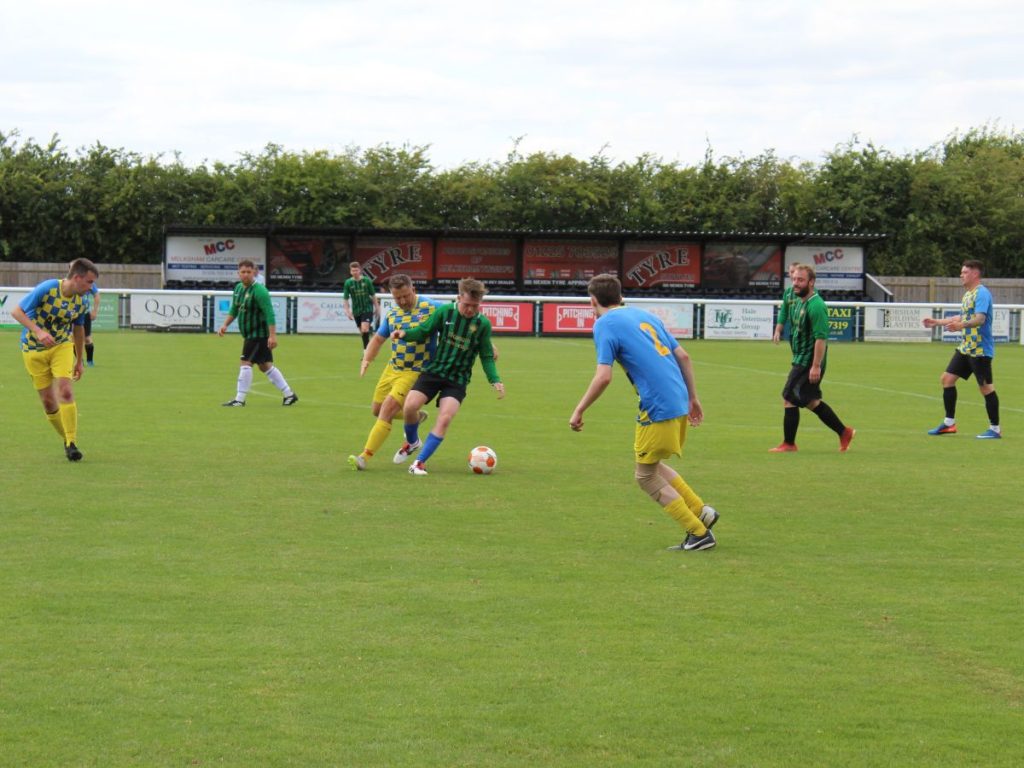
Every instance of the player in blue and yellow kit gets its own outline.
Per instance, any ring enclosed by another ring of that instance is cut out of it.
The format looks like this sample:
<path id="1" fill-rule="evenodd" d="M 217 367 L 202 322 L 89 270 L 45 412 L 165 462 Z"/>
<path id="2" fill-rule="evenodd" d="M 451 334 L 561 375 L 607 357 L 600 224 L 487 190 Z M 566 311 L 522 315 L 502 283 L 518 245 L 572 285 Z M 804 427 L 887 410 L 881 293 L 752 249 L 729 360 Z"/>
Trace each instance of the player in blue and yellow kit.
<path id="1" fill-rule="evenodd" d="M 957 398 L 956 382 L 974 375 L 984 400 L 990 426 L 985 432 L 977 435 L 977 439 L 1001 439 L 999 402 L 994 385 L 992 362 L 995 352 L 993 332 L 993 303 L 991 291 L 980 283 L 984 265 L 976 259 L 963 262 L 960 276 L 965 292 L 962 299 L 960 315 L 944 319 L 924 318 L 925 327 L 943 326 L 947 331 L 962 331 L 963 337 L 941 377 L 945 415 L 943 422 L 927 432 L 932 436 L 957 433 L 955 417 Z"/>
<path id="2" fill-rule="evenodd" d="M 81 378 L 84 368 L 84 318 L 88 310 L 82 296 L 90 291 L 98 277 L 97 267 L 86 258 L 72 261 L 65 279 L 53 279 L 42 282 L 12 310 L 12 317 L 24 327 L 20 338 L 24 364 L 34 383 L 48 420 L 64 441 L 66 459 L 79 462 L 83 456 L 76 444 L 78 423 L 78 414 L 73 391 L 73 382 Z"/>
<path id="3" fill-rule="evenodd" d="M 434 347 L 434 337 L 418 342 L 402 339 L 393 339 L 391 356 L 375 387 L 372 402 L 372 410 L 377 419 L 368 436 L 362 453 L 348 456 L 348 464 L 355 470 L 365 470 L 367 462 L 383 445 L 391 431 L 393 417 L 402 410 L 406 396 L 428 360 Z M 407 275 L 399 274 L 389 279 L 389 288 L 396 305 L 387 312 L 366 349 L 361 362 L 360 373 L 362 377 L 384 343 L 395 330 L 406 330 L 427 320 L 442 303 L 417 295 L 411 280 Z M 420 411 L 420 420 L 426 419 L 426 411 Z"/>
<path id="4" fill-rule="evenodd" d="M 687 531 L 686 540 L 670 549 L 691 551 L 713 548 L 717 542 L 710 529 L 720 516 L 713 507 L 706 505 L 681 476 L 663 461 L 671 456 L 682 454 L 688 425 L 698 426 L 703 421 L 703 411 L 696 392 L 692 363 L 689 356 L 669 333 L 659 318 L 641 309 L 623 306 L 621 284 L 615 276 L 602 273 L 588 283 L 591 304 L 598 318 L 593 330 L 597 356 L 597 368 L 591 383 L 573 412 L 569 424 L 574 431 L 583 430 L 583 414 L 603 393 L 612 380 L 613 364 L 618 361 L 640 396 L 634 442 L 635 478 L 642 489 Z"/>

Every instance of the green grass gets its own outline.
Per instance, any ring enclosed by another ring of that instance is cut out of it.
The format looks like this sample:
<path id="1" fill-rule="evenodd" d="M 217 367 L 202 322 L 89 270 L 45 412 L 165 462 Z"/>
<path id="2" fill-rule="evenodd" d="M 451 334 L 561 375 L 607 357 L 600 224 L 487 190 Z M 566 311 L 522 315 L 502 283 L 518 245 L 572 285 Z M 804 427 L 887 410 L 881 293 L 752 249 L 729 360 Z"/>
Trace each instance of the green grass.
<path id="1" fill-rule="evenodd" d="M 366 473 L 350 472 L 344 458 L 361 447 L 371 421 L 367 405 L 380 363 L 358 379 L 358 339 L 283 336 L 277 362 L 302 399 L 290 409 L 260 374 L 246 409 L 220 408 L 233 393 L 239 341 L 206 336 L 122 332 L 97 334 L 97 364 L 77 386 L 83 463 L 68 464 L 23 370 L 14 332 L 2 330 L 0 485 L 0 766 L 1018 766 L 1024 761 L 1024 666 L 1020 436 L 1024 434 L 1024 348 L 1003 345 L 995 362 L 1006 440 L 976 441 L 988 422 L 975 384 L 960 385 L 959 436 L 928 438 L 942 414 L 938 379 L 951 351 L 946 345 L 853 344 L 832 346 L 825 398 L 858 433 L 849 453 L 840 455 L 834 434 L 805 412 L 796 455 L 767 454 L 781 438 L 780 390 L 789 364 L 785 350 L 763 342 L 690 342 L 707 423 L 689 434 L 686 455 L 673 464 L 722 515 L 715 551 L 666 552 L 683 534 L 633 483 L 631 455 L 633 397 L 621 370 L 576 435 L 567 422 L 594 369 L 590 340 L 499 340 L 508 397 L 498 402 L 480 374 L 426 478 L 414 478 L 389 461 L 400 440 L 397 430 Z M 498 473 L 478 478 L 466 469 L 465 454 L 477 442 L 496 448 Z"/>

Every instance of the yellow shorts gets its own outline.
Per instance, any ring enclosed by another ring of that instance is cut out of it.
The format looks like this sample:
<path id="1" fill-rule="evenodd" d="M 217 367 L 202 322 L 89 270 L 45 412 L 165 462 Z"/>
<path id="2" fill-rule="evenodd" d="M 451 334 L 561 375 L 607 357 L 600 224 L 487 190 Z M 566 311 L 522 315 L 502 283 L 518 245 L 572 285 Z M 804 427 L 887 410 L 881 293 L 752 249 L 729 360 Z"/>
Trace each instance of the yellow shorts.
<path id="1" fill-rule="evenodd" d="M 643 464 L 651 464 L 656 463 L 673 455 L 681 455 L 685 442 L 688 423 L 688 416 L 684 416 L 673 419 L 642 425 L 638 423 L 636 427 L 634 444 L 635 462 Z"/>
<path id="2" fill-rule="evenodd" d="M 382 403 L 390 395 L 400 406 L 404 405 L 405 398 L 420 374 L 416 371 L 397 371 L 388 364 L 382 373 L 375 388 L 372 403 Z"/>
<path id="3" fill-rule="evenodd" d="M 71 379 L 73 375 L 74 363 L 74 345 L 68 341 L 48 349 L 23 352 L 23 361 L 28 372 L 34 381 L 34 385 L 37 390 L 42 390 L 51 386 L 54 380 L 62 378 Z"/>

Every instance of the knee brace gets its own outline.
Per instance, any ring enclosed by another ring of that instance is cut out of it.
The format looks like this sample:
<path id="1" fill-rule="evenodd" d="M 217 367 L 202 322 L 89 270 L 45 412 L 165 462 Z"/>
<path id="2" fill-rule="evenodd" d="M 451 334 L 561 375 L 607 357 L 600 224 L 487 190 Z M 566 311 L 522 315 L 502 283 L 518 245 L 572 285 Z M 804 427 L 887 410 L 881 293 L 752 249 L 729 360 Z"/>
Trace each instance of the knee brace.
<path id="1" fill-rule="evenodd" d="M 651 464 L 641 464 L 637 463 L 635 473 L 635 478 L 639 486 L 656 502 L 664 506 L 672 501 L 672 496 L 678 496 L 672 488 L 670 483 L 659 472 L 659 463 Z"/>

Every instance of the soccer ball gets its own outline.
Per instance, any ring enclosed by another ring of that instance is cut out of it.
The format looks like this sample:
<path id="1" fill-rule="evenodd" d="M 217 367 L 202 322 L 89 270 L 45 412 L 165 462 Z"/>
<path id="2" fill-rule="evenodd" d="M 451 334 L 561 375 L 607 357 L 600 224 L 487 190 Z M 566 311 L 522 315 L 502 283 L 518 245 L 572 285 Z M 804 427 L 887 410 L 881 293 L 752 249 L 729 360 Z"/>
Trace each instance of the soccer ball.
<path id="1" fill-rule="evenodd" d="M 468 464 L 473 473 L 478 474 L 489 474 L 493 472 L 497 464 L 497 455 L 492 449 L 486 446 L 477 446 L 470 451 L 468 458 Z"/>

